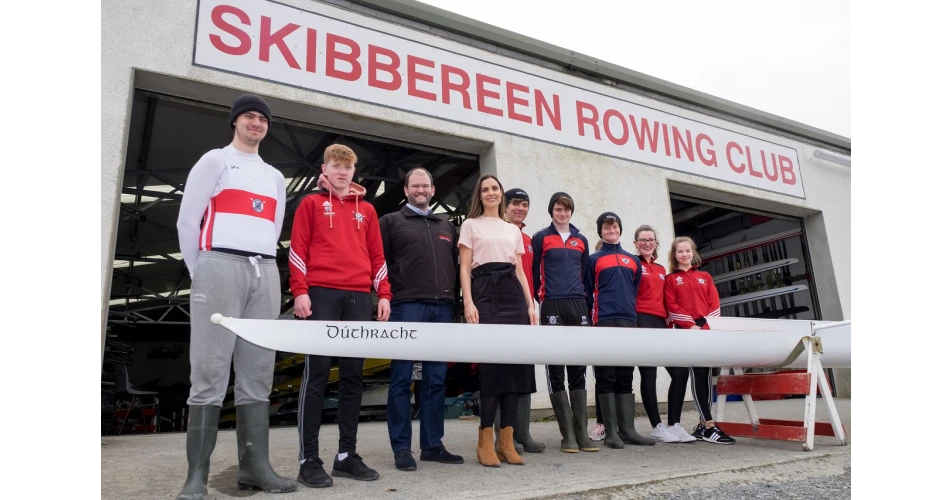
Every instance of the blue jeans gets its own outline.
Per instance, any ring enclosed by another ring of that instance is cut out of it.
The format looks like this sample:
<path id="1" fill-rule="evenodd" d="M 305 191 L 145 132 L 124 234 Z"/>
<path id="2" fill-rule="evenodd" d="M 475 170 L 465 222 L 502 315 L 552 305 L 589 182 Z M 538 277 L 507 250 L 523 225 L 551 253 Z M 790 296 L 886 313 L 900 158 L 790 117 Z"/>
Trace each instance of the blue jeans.
<path id="1" fill-rule="evenodd" d="M 445 381 L 448 363 L 423 361 L 422 366 L 421 394 L 420 411 L 420 448 L 425 449 L 442 446 L 442 439 L 444 432 Z M 397 360 L 393 359 L 390 368 L 390 383 L 387 404 L 387 424 L 393 452 L 410 449 L 412 439 L 410 389 L 414 360 Z M 392 305 L 389 322 L 419 322 L 452 323 L 453 304 L 432 304 L 420 302 L 400 302 Z"/>

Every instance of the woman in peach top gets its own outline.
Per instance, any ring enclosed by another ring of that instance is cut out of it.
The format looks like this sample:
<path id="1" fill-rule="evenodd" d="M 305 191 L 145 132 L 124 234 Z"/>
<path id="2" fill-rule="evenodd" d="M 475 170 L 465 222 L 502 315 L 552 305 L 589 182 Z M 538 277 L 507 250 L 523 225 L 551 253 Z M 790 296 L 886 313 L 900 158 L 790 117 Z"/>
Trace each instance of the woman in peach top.
<path id="1" fill-rule="evenodd" d="M 461 227 L 459 240 L 460 258 L 460 279 L 464 302 L 464 312 L 467 323 L 533 325 L 538 324 L 534 303 L 522 267 L 520 255 L 525 252 L 521 233 L 517 227 L 505 221 L 505 203 L 503 186 L 494 175 L 483 175 L 475 185 L 469 213 Z M 512 438 L 519 395 L 536 392 L 533 365 L 481 363 L 479 367 L 480 395 L 480 424 L 476 459 L 484 466 L 499 466 L 501 461 L 521 466 L 524 462 L 515 450 Z M 499 442 L 493 450 L 493 426 L 497 407 L 501 413 Z"/>

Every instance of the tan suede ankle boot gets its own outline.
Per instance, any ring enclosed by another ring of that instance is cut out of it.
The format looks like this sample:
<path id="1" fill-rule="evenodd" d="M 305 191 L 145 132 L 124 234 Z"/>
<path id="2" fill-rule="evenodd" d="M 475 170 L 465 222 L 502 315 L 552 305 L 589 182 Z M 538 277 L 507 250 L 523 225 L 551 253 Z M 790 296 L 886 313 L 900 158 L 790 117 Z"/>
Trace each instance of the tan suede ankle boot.
<path id="1" fill-rule="evenodd" d="M 494 467 L 498 467 L 500 463 L 493 448 L 494 434 L 493 426 L 479 429 L 479 433 L 477 449 L 477 458 L 479 463 L 485 466 Z"/>
<path id="2" fill-rule="evenodd" d="M 524 465 L 524 460 L 516 451 L 514 447 L 513 434 L 513 427 L 505 427 L 500 429 L 500 438 L 496 448 L 496 454 L 498 459 L 502 462 L 506 462 L 512 465 Z"/>

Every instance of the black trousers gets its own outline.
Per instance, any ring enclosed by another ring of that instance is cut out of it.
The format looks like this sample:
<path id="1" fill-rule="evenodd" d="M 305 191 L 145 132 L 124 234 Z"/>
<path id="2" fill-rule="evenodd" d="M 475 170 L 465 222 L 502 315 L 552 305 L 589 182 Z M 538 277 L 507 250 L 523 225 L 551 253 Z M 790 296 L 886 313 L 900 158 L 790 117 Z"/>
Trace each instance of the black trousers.
<path id="1" fill-rule="evenodd" d="M 321 423 L 325 393 L 331 367 L 335 358 L 327 356 L 307 355 L 300 389 L 298 406 L 299 460 L 320 458 L 318 440 Z M 362 397 L 363 382 L 362 377 L 364 358 L 336 358 L 339 367 L 338 396 L 338 415 L 339 438 L 338 453 L 356 453 L 356 436 Z M 372 300 L 369 292 L 356 292 L 311 286 L 308 292 L 311 302 L 311 315 L 306 320 L 341 321 L 370 321 L 372 317 Z"/>
<path id="2" fill-rule="evenodd" d="M 693 367 L 691 370 L 691 381 L 692 393 L 699 415 L 703 421 L 713 421 L 711 409 L 713 403 L 711 387 L 713 381 L 711 367 Z"/>
<path id="3" fill-rule="evenodd" d="M 595 366 L 593 368 L 596 381 L 596 394 L 628 394 L 632 393 L 633 376 L 634 370 L 634 366 Z M 635 328 L 637 325 L 635 321 L 623 319 L 611 319 L 599 321 L 595 327 L 620 327 Z M 597 413 L 600 413 L 600 409 L 597 409 Z"/>
<path id="4" fill-rule="evenodd" d="M 585 299 L 545 299 L 540 306 L 540 324 L 552 326 L 575 326 L 590 325 L 589 313 Z M 566 373 L 568 377 L 569 391 L 586 390 L 585 380 L 586 366 L 564 365 L 547 365 L 546 369 L 550 394 L 566 391 Z"/>
<path id="5" fill-rule="evenodd" d="M 691 369 L 684 367 L 665 367 L 671 379 L 668 391 L 668 426 L 679 423 L 686 391 L 688 380 L 691 374 Z M 657 372 L 657 367 L 645 367 L 639 366 L 641 397 L 652 427 L 657 426 L 661 421 L 656 390 Z M 638 315 L 638 328 L 666 328 L 665 318 L 642 313 Z M 601 408 L 596 398 L 596 423 L 602 423 Z M 599 393 L 598 371 L 596 367 L 596 392 Z M 699 388 L 703 396 L 703 388 Z"/>

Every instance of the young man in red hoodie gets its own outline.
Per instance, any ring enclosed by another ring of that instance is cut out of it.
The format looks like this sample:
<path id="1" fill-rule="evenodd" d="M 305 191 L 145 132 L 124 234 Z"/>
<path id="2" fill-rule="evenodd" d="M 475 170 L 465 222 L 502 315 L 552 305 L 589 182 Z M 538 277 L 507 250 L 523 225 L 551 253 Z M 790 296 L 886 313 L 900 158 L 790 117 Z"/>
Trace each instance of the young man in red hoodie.
<path id="1" fill-rule="evenodd" d="M 294 299 L 295 316 L 309 320 L 338 321 L 370 321 L 373 310 L 370 289 L 374 289 L 378 296 L 377 321 L 388 321 L 391 295 L 377 214 L 372 204 L 360 199 L 367 193 L 364 187 L 352 182 L 357 158 L 352 149 L 335 143 L 325 150 L 321 176 L 318 181 L 319 191 L 303 198 L 295 213 L 289 254 L 290 286 Z M 318 437 L 321 423 L 324 394 L 333 360 L 330 356 L 307 355 L 299 399 L 298 416 L 300 472 L 297 480 L 308 487 L 329 487 L 333 482 L 323 469 L 323 462 L 319 457 Z M 379 474 L 365 465 L 356 451 L 356 436 L 362 396 L 363 358 L 339 358 L 339 402 L 338 406 L 339 448 L 333 464 L 332 475 L 366 481 L 379 479 Z"/>

